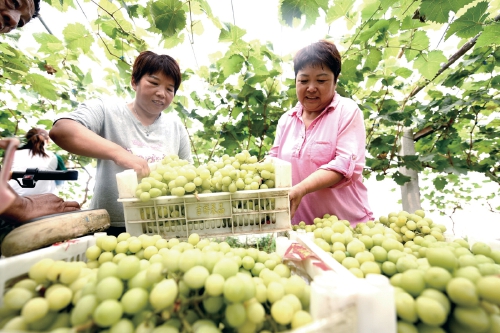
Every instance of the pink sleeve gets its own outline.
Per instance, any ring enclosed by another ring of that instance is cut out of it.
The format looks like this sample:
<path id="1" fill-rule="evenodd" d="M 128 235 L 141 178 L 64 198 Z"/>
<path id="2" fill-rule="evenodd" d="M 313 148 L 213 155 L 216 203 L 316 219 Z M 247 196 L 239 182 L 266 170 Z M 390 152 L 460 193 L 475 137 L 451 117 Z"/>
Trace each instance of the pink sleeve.
<path id="1" fill-rule="evenodd" d="M 334 159 L 327 164 L 321 166 L 320 169 L 331 170 L 338 172 L 344 175 L 344 179 L 332 187 L 337 188 L 347 186 L 351 184 L 353 180 L 357 179 L 362 173 L 365 163 L 365 153 L 366 135 L 363 116 L 361 110 L 357 107 L 351 112 L 344 112 L 339 125 L 339 133 L 336 144 L 336 155 Z"/>
<path id="2" fill-rule="evenodd" d="M 280 118 L 277 125 L 274 143 L 272 147 L 268 153 L 268 156 L 275 157 L 279 156 L 278 155 L 279 150 L 285 121 L 283 121 L 283 118 Z"/>

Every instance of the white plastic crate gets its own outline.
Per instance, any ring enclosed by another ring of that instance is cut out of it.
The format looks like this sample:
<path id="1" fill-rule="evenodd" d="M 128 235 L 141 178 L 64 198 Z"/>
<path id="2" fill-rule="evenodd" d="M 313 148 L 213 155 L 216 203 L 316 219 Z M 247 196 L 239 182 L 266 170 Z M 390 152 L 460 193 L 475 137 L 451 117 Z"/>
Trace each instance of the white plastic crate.
<path id="1" fill-rule="evenodd" d="M 296 241 L 285 237 L 277 237 L 276 246 L 278 254 L 284 254 L 293 243 L 301 244 L 306 250 L 296 252 L 312 252 L 312 256 L 302 261 L 303 266 L 306 271 L 313 279 L 311 283 L 311 302 L 310 311 L 314 321 L 311 325 L 292 331 L 294 333 L 323 333 L 332 332 L 332 326 L 336 332 L 351 333 L 396 333 L 396 314 L 394 294 L 394 289 L 390 284 L 389 279 L 382 275 L 370 274 L 364 279 L 357 278 L 348 270 L 315 244 L 306 233 L 296 233 Z"/>
<path id="2" fill-rule="evenodd" d="M 42 259 L 46 258 L 50 258 L 54 260 L 75 261 L 86 261 L 85 254 L 86 249 L 95 244 L 96 238 L 107 234 L 105 233 L 96 233 L 96 234 L 73 239 L 44 248 L 15 256 L 6 258 L 2 257 L 0 260 L 0 307 L 3 303 L 3 296 L 6 288 L 14 281 L 27 274 L 31 266 Z"/>
<path id="3" fill-rule="evenodd" d="M 133 235 L 147 234 L 151 235 L 158 234 L 165 238 L 188 238 L 190 234 L 197 233 L 203 236 L 229 236 L 241 234 L 271 233 L 291 230 L 289 199 L 288 195 L 291 184 L 291 166 L 289 162 L 277 159 L 272 159 L 275 169 L 275 189 L 238 191 L 234 193 L 224 192 L 181 196 L 162 196 L 144 202 L 134 197 L 137 184 L 137 177 L 134 171 L 128 170 L 116 175 L 119 192 L 119 202 L 123 203 L 126 231 Z M 156 167 L 152 164 L 151 169 Z"/>

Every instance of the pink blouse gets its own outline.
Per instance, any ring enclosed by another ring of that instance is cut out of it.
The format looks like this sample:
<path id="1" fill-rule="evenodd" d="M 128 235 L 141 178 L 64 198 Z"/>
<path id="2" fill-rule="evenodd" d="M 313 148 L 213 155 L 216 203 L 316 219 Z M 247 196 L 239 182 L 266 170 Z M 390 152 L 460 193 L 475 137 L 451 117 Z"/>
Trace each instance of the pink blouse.
<path id="1" fill-rule="evenodd" d="M 308 194 L 303 197 L 292 221 L 294 225 L 303 220 L 306 224 L 312 224 L 315 217 L 322 218 L 324 214 L 336 215 L 340 219 L 348 220 L 354 227 L 357 223 L 373 220 L 373 214 L 368 203 L 367 190 L 362 181 L 362 173 L 365 162 L 365 152 L 366 136 L 363 115 L 357 104 L 352 100 L 341 96 L 336 93 L 331 103 L 311 124 L 306 131 L 302 118 L 303 107 L 299 102 L 296 107 L 284 114 L 279 120 L 274 144 L 268 155 L 291 162 L 292 168 L 292 184 L 296 185 L 318 169 L 333 170 L 344 175 L 344 179 L 330 188 L 325 188 Z"/>

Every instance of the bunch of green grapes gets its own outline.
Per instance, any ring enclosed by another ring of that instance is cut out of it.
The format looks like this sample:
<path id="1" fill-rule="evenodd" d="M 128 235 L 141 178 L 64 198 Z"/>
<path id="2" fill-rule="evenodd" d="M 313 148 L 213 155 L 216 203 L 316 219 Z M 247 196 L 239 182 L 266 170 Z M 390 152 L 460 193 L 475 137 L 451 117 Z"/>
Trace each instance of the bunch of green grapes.
<path id="1" fill-rule="evenodd" d="M 425 212 L 419 210 L 412 215 L 407 212 L 391 213 L 388 218 L 357 224 L 354 229 L 347 224 L 337 221 L 330 225 L 324 223 L 313 231 L 315 237 L 314 242 L 357 277 L 362 278 L 369 274 L 383 274 L 389 278 L 396 291 L 395 297 L 398 320 L 398 332 L 408 333 L 429 332 L 500 332 L 500 250 L 493 249 L 485 243 L 479 242 L 472 244 L 460 238 L 448 243 L 442 235 L 443 229 L 425 217 Z M 414 231 L 415 235 L 409 234 L 408 230 Z"/>
<path id="2" fill-rule="evenodd" d="M 196 234 L 191 234 L 187 242 L 142 234 L 136 237 L 123 233 L 118 236 L 105 236 L 97 238 L 96 245 L 90 246 L 86 252 L 87 262 L 80 261 L 68 262 L 43 258 L 29 269 L 29 277 L 18 282 L 4 294 L 4 305 L 0 310 L 0 329 L 11 330 L 61 333 L 79 331 L 122 333 L 145 332 L 159 333 L 166 332 L 272 332 L 285 331 L 307 325 L 313 321 L 309 313 L 310 287 L 304 279 L 291 273 L 290 269 L 278 254 L 261 251 L 255 248 L 233 248 L 226 242 L 217 242 L 201 238 Z"/>
<path id="3" fill-rule="evenodd" d="M 193 194 L 219 192 L 228 192 L 233 193 L 237 191 L 266 189 L 275 187 L 275 165 L 270 161 L 258 162 L 256 157 L 251 155 L 246 150 L 232 157 L 226 154 L 218 161 L 212 161 L 196 167 L 181 159 L 176 155 L 166 156 L 149 175 L 141 180 L 137 187 L 135 195 L 143 201 L 148 201 L 152 198 L 168 195 L 181 196 L 188 194 Z"/>
<path id="4" fill-rule="evenodd" d="M 394 230 L 400 237 L 400 241 L 404 243 L 413 239 L 418 236 L 432 235 L 437 240 L 442 241 L 446 240 L 443 234 L 446 230 L 446 227 L 441 224 L 436 224 L 429 218 L 425 216 L 425 212 L 422 210 L 417 210 L 412 214 L 405 211 L 395 212 L 388 214 L 388 216 L 381 216 L 379 219 L 380 222 Z"/>

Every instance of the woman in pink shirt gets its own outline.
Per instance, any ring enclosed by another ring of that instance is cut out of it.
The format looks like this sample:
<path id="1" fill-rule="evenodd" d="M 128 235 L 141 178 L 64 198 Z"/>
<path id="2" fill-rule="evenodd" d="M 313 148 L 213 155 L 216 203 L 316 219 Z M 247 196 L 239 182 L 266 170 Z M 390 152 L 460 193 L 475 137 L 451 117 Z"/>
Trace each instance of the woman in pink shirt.
<path id="1" fill-rule="evenodd" d="M 292 166 L 292 187 L 289 194 L 292 224 L 297 224 L 301 221 L 311 225 L 315 217 L 321 217 L 325 214 L 334 214 L 340 219 L 348 220 L 353 225 L 373 219 L 373 214 L 368 204 L 367 190 L 362 181 L 362 173 L 365 162 L 365 129 L 363 115 L 357 104 L 353 100 L 343 97 L 336 93 L 336 85 L 341 69 L 341 57 L 335 45 L 323 39 L 299 50 L 294 58 L 294 66 L 296 81 L 296 92 L 299 102 L 293 109 L 285 113 L 278 122 L 275 141 L 269 155 L 291 162 Z"/>

